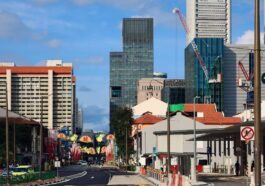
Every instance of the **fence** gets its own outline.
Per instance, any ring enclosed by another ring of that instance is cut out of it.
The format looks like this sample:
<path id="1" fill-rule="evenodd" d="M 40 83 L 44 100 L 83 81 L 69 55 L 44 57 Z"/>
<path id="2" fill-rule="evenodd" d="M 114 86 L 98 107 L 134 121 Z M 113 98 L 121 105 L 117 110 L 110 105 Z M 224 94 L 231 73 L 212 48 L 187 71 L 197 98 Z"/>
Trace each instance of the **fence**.
<path id="1" fill-rule="evenodd" d="M 151 167 L 147 167 L 147 176 L 151 177 L 161 182 L 162 183 L 166 182 L 165 181 L 165 172 L 163 172 L 157 169 L 155 169 Z"/>
<path id="2" fill-rule="evenodd" d="M 49 172 L 43 172 L 41 177 L 40 179 L 39 174 L 38 172 L 34 173 L 29 173 L 24 175 L 18 176 L 11 176 L 10 179 L 10 183 L 11 185 L 14 184 L 26 183 L 35 181 L 40 180 L 44 180 L 51 179 L 56 177 L 56 173 L 55 171 L 51 171 Z M 0 185 L 4 185 L 6 182 L 6 177 L 4 176 L 0 176 Z"/>

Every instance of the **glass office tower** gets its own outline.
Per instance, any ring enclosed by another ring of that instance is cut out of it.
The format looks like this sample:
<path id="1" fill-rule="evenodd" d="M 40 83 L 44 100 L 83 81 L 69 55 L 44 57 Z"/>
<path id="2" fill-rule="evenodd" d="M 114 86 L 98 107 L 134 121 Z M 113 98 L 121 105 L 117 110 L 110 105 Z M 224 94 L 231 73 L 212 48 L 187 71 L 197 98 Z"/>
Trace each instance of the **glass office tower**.
<path id="1" fill-rule="evenodd" d="M 185 71 L 186 89 L 185 95 L 186 103 L 193 103 L 193 99 L 195 96 L 199 96 L 202 98 L 198 101 L 201 103 L 216 103 L 218 111 L 223 111 L 223 80 L 222 82 L 223 70 L 224 42 L 224 38 L 195 38 L 194 40 L 197 45 L 199 51 L 207 67 L 208 72 L 209 76 L 209 80 L 206 80 L 205 75 L 193 49 L 190 43 L 185 50 Z"/>
<path id="2" fill-rule="evenodd" d="M 152 78 L 153 76 L 153 18 L 124 18 L 123 21 L 122 35 L 123 39 L 123 52 L 111 52 L 110 55 L 110 117 L 115 110 L 120 107 L 132 107 L 136 105 L 137 101 L 137 83 L 139 79 L 146 78 Z"/>

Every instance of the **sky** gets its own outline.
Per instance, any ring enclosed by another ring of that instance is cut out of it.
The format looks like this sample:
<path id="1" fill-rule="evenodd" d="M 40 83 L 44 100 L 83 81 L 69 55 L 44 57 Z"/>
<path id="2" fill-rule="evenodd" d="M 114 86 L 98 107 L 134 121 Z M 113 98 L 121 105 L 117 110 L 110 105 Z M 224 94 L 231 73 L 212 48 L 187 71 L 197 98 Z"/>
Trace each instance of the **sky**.
<path id="1" fill-rule="evenodd" d="M 84 129 L 104 130 L 108 132 L 109 98 L 109 52 L 114 51 L 122 51 L 122 38 L 121 31 L 122 19 L 126 17 L 154 17 L 154 67 L 156 72 L 166 72 L 169 78 L 184 78 L 184 64 L 185 34 L 177 16 L 172 13 L 172 8 L 179 7 L 184 15 L 186 10 L 185 4 L 185 0 L 7 0 L 0 0 L 0 61 L 11 62 L 15 62 L 17 66 L 24 65 L 44 65 L 46 60 L 51 59 L 62 59 L 63 61 L 73 63 L 74 71 L 77 81 L 77 96 L 79 100 L 79 105 L 83 108 L 84 114 Z M 253 43 L 254 33 L 254 5 L 252 0 L 232 0 L 232 43 L 245 44 Z M 261 32 L 263 32 L 263 0 L 261 6 Z"/>

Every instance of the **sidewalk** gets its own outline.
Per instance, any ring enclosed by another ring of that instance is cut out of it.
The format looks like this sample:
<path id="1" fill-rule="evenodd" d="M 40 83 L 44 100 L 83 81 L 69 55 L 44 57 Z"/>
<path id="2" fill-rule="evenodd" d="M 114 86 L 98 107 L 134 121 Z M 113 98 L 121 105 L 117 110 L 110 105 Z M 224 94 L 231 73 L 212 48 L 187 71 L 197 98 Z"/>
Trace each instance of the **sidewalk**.
<path id="1" fill-rule="evenodd" d="M 147 180 L 153 184 L 151 185 L 160 186 L 166 186 L 167 185 L 166 181 L 168 180 L 166 178 L 164 183 L 162 183 L 159 181 L 151 177 L 146 176 L 142 175 L 139 174 L 140 178 L 141 176 L 142 178 Z"/>
<path id="2" fill-rule="evenodd" d="M 151 185 L 153 184 L 149 181 L 148 181 L 140 176 L 138 175 L 114 175 L 109 182 L 108 185 Z"/>

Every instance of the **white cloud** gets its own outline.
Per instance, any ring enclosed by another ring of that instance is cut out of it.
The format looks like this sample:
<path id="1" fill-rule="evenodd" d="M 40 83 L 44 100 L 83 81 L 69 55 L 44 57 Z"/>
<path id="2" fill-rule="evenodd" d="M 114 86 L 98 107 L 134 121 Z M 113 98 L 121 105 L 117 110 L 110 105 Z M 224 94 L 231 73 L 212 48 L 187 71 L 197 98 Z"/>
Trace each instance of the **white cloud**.
<path id="1" fill-rule="evenodd" d="M 62 42 L 60 40 L 56 39 L 51 39 L 53 40 L 49 40 L 47 43 L 49 47 L 54 48 L 59 48 L 61 46 Z"/>
<path id="2" fill-rule="evenodd" d="M 173 14 L 171 10 L 163 11 L 161 6 L 162 5 L 157 2 L 159 1 L 151 0 L 72 0 L 74 4 L 82 6 L 86 5 L 90 5 L 95 3 L 99 4 L 103 4 L 123 9 L 133 10 L 137 12 L 138 15 L 132 17 L 150 17 L 154 18 L 155 22 L 155 24 L 161 24 L 169 26 L 172 26 L 176 20 L 176 15 Z"/>
<path id="3" fill-rule="evenodd" d="M 0 31 L 0 38 L 16 40 L 26 39 L 28 38 L 32 38 L 34 34 L 33 33 L 31 29 L 23 23 L 21 19 L 15 14 L 7 12 L 0 12 L 0 26 L 1 24 Z"/>
<path id="4" fill-rule="evenodd" d="M 243 35 L 239 36 L 236 40 L 236 44 L 254 44 L 254 31 L 252 30 L 248 30 L 244 32 Z M 264 34 L 262 31 L 260 34 L 260 42 L 263 43 L 264 39 Z"/>
<path id="5" fill-rule="evenodd" d="M 89 64 L 103 64 L 104 62 L 104 60 L 102 56 L 92 56 L 88 58 L 87 61 Z"/>

